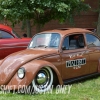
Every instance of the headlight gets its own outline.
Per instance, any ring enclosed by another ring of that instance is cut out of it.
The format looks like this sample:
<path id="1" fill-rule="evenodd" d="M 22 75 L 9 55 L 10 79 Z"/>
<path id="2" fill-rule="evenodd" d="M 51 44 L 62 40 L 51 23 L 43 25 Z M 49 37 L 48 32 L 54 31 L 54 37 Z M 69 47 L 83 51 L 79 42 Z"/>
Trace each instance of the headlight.
<path id="1" fill-rule="evenodd" d="M 24 78 L 25 74 L 25 69 L 24 68 L 20 68 L 17 73 L 19 78 L 21 79 Z"/>

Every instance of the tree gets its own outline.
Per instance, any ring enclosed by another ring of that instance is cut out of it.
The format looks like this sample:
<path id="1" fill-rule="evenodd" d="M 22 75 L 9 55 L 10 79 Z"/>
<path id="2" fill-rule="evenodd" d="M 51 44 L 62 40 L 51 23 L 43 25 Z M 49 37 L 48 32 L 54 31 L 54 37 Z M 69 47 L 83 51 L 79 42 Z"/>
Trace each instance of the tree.
<path id="1" fill-rule="evenodd" d="M 99 14 L 97 27 L 97 33 L 100 37 L 100 0 L 99 1 Z"/>
<path id="2" fill-rule="evenodd" d="M 6 19 L 12 23 L 13 25 L 21 21 L 29 21 L 33 22 L 33 24 L 37 26 L 38 31 L 40 31 L 41 26 L 46 25 L 44 24 L 52 20 L 57 20 L 61 23 L 67 21 L 65 20 L 72 21 L 73 18 L 75 14 L 80 13 L 82 11 L 86 11 L 89 7 L 89 5 L 84 3 L 84 0 L 0 0 L 0 19 Z M 27 22 L 28 24 L 30 23 L 28 22 Z"/>

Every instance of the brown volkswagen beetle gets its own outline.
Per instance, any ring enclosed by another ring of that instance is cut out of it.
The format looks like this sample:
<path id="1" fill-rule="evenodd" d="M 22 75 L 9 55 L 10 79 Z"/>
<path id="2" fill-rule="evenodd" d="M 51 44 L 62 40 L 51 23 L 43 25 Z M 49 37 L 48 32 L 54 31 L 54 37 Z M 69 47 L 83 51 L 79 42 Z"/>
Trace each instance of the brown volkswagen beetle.
<path id="1" fill-rule="evenodd" d="M 53 84 L 60 84 L 62 85 L 74 80 L 88 77 L 90 76 L 99 74 L 100 70 L 100 39 L 96 34 L 91 31 L 87 29 L 77 28 L 66 28 L 64 29 L 58 29 L 54 30 L 46 31 L 39 33 L 34 36 L 33 37 L 29 45 L 26 50 L 20 51 L 12 54 L 0 61 L 0 85 L 12 86 L 12 89 L 18 89 L 18 87 L 22 85 L 35 87 L 34 88 L 34 90 L 38 90 L 38 92 L 41 92 L 48 91 Z"/>

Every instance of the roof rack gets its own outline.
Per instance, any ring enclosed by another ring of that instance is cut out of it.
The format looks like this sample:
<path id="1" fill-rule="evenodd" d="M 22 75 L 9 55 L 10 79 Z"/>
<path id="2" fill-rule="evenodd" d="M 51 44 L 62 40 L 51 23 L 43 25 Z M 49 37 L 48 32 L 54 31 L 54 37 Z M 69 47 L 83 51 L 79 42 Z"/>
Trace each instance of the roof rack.
<path id="1" fill-rule="evenodd" d="M 98 31 L 94 28 L 84 28 L 93 32 L 94 32 Z"/>
<path id="2" fill-rule="evenodd" d="M 82 28 L 93 32 L 94 32 L 98 31 L 94 28 Z M 68 30 L 72 28 L 70 28 L 58 28 L 58 30 Z"/>
<path id="3" fill-rule="evenodd" d="M 56 30 L 69 30 L 69 28 L 59 28 Z"/>

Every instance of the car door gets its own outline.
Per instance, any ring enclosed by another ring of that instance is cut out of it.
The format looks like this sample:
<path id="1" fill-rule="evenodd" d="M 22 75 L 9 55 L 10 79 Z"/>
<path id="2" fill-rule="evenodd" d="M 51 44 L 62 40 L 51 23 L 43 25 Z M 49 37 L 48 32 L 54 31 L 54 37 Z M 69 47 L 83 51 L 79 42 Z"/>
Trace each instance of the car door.
<path id="1" fill-rule="evenodd" d="M 98 67 L 100 56 L 100 41 L 98 37 L 94 34 L 88 33 L 85 34 L 86 38 L 87 46 L 87 50 L 89 51 L 90 61 L 91 62 L 90 65 L 90 73 L 94 73 L 98 71 Z"/>
<path id="2" fill-rule="evenodd" d="M 90 64 L 89 60 L 89 56 L 87 50 L 85 46 L 84 36 L 83 34 L 75 33 L 72 35 L 66 36 L 64 39 L 62 46 L 62 55 L 61 53 L 62 57 L 62 76 L 63 80 L 76 77 L 88 74 L 90 73 L 89 70 L 90 72 L 89 64 Z"/>

